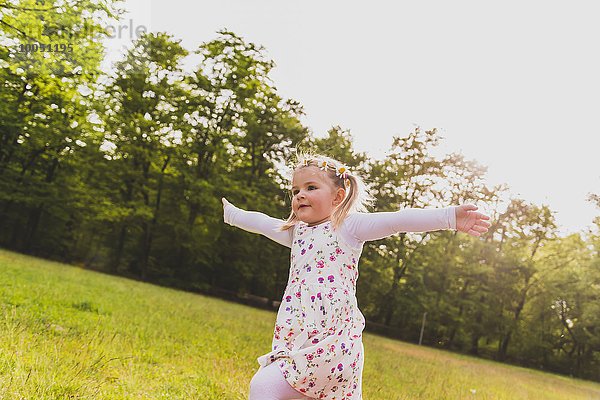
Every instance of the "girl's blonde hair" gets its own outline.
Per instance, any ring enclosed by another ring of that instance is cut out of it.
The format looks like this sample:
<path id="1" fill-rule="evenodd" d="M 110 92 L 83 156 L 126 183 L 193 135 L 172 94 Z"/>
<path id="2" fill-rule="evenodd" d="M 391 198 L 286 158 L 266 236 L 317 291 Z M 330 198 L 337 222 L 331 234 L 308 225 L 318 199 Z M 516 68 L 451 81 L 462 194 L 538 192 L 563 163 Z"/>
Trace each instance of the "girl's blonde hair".
<path id="1" fill-rule="evenodd" d="M 350 212 L 368 212 L 367 207 L 374 205 L 375 199 L 369 192 L 368 189 L 360 175 L 355 171 L 350 172 L 343 164 L 338 161 L 326 156 L 314 153 L 298 151 L 296 154 L 296 160 L 293 167 L 292 176 L 297 170 L 311 166 L 321 168 L 326 164 L 326 168 L 325 173 L 336 190 L 340 188 L 344 189 L 346 193 L 344 200 L 335 208 L 331 216 L 332 227 L 334 230 L 339 227 Z M 286 230 L 294 226 L 300 221 L 292 209 L 287 220 L 280 226 L 280 231 Z M 341 167 L 345 167 L 348 172 L 347 178 L 350 184 L 346 186 L 343 177 L 336 174 L 336 171 Z"/>

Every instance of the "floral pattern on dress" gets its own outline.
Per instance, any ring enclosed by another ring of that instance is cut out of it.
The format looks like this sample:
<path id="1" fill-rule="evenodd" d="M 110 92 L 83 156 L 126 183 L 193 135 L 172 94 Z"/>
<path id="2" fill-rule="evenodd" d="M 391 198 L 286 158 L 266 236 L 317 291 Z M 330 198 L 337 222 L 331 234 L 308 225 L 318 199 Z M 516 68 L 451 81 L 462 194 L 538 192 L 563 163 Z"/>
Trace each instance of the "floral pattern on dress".
<path id="1" fill-rule="evenodd" d="M 263 367 L 275 361 L 290 385 L 301 393 L 312 398 L 334 400 L 346 399 L 351 400 L 362 399 L 361 382 L 364 357 L 362 334 L 365 325 L 364 318 L 358 307 L 355 293 L 358 274 L 358 261 L 361 250 L 352 248 L 341 239 L 336 231 L 330 228 L 330 221 L 311 227 L 302 222 L 296 225 L 292 245 L 290 271 L 288 281 L 277 316 L 272 345 L 272 351 L 257 360 Z"/>

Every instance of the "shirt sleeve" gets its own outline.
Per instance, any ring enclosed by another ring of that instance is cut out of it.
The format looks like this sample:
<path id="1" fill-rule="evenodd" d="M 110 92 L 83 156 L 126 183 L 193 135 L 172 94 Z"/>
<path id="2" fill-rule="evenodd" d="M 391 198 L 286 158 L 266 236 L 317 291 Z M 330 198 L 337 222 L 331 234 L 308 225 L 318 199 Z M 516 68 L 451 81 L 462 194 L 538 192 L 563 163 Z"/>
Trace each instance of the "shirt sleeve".
<path id="1" fill-rule="evenodd" d="M 362 213 L 357 213 L 349 216 L 345 222 L 348 232 L 359 241 L 363 242 L 376 240 L 384 238 L 400 232 L 424 232 L 451 229 L 456 229 L 456 222 L 455 207 L 447 207 L 449 208 L 431 209 L 406 209 L 394 212 Z"/>
<path id="2" fill-rule="evenodd" d="M 224 222 L 253 233 L 259 233 L 278 243 L 291 248 L 293 237 L 293 227 L 283 231 L 277 230 L 285 221 L 277 219 L 256 211 L 246 211 L 238 208 L 231 204 L 227 204 L 224 211 Z"/>

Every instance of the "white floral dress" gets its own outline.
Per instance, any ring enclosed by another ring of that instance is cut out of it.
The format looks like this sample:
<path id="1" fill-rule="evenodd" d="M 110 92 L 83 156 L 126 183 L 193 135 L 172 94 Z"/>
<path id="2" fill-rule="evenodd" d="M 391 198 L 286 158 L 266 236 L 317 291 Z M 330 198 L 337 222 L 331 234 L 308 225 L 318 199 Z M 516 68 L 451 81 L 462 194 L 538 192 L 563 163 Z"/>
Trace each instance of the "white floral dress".
<path id="1" fill-rule="evenodd" d="M 456 229 L 455 208 L 431 209 L 407 209 L 394 212 L 366 213 L 355 213 L 348 215 L 339 228 L 333 231 L 330 221 L 311 227 L 301 221 L 292 229 L 280 232 L 278 228 L 284 222 L 259 212 L 242 210 L 230 204 L 224 210 L 224 222 L 251 232 L 262 234 L 283 245 L 291 248 L 291 262 L 289 278 L 277 316 L 271 352 L 258 358 L 261 368 L 275 362 L 290 385 L 299 392 L 311 398 L 334 400 L 362 400 L 362 374 L 364 359 L 362 336 L 365 320 L 357 305 L 356 295 L 356 284 L 358 276 L 358 263 L 364 242 L 380 239 L 399 232 L 422 232 L 443 229 Z"/>
<path id="2" fill-rule="evenodd" d="M 263 367 L 275 361 L 291 386 L 307 396 L 320 399 L 361 399 L 361 380 L 364 357 L 362 334 L 365 324 L 364 318 L 358 307 L 355 294 L 361 248 L 353 249 L 331 228 L 330 221 L 311 227 L 302 222 L 296 225 L 292 245 L 290 275 L 277 316 L 272 347 L 273 351 L 259 358 L 259 362 Z"/>

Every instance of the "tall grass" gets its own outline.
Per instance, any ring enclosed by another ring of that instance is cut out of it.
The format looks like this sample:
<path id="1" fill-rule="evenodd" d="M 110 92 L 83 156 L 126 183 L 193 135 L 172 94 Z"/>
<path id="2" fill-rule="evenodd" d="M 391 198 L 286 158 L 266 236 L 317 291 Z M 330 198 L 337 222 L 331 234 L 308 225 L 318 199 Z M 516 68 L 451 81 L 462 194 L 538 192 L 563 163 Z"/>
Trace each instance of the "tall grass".
<path id="1" fill-rule="evenodd" d="M 275 313 L 200 295 L 192 294 L 98 273 L 0 250 L 0 399 L 246 399 L 248 384 L 257 367 L 256 358 L 269 351 Z M 365 338 L 366 356 L 363 389 L 365 399 L 587 399 L 600 398 L 600 385 L 593 383 L 512 367 L 403 343 L 366 333 Z"/>

